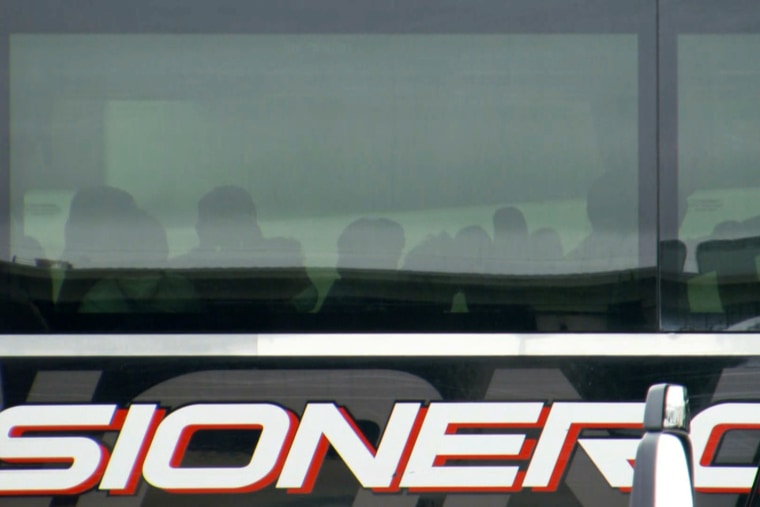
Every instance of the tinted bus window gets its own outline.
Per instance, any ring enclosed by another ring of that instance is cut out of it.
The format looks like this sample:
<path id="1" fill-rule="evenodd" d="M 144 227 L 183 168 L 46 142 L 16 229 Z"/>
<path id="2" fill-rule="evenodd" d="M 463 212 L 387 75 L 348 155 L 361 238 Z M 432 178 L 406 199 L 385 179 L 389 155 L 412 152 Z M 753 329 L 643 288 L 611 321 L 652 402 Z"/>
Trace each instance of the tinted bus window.
<path id="1" fill-rule="evenodd" d="M 199 4 L 197 14 L 168 18 L 174 2 L 143 2 L 143 9 L 119 19 L 105 7 L 84 13 L 65 3 L 61 10 L 79 15 L 52 19 L 28 2 L 9 12 L 5 23 L 10 155 L 6 172 L 10 212 L 7 257 L 20 297 L 37 304 L 48 328 L 77 329 L 90 325 L 156 327 L 156 318 L 170 329 L 368 329 L 613 330 L 651 329 L 655 326 L 653 192 L 644 192 L 654 175 L 649 137 L 654 85 L 651 54 L 653 17 L 650 4 L 628 1 L 568 10 L 555 1 L 537 9 L 529 2 L 467 4 L 424 2 L 415 9 L 388 4 L 325 5 L 309 13 L 260 3 L 229 3 L 229 12 Z M 336 7 L 344 9 L 345 19 L 321 19 Z"/>
<path id="2" fill-rule="evenodd" d="M 755 4 L 732 4 L 696 5 L 670 1 L 670 15 L 675 27 L 670 46 L 677 58 L 677 167 L 679 206 L 678 239 L 683 248 L 680 304 L 666 315 L 667 327 L 701 330 L 735 329 L 746 330 L 754 327 L 754 318 L 760 315 L 760 288 L 757 257 L 760 253 L 760 206 L 757 199 L 760 177 L 757 169 L 760 153 L 757 140 L 760 135 L 760 108 L 757 103 L 757 93 L 760 88 L 760 66 L 755 56 L 760 49 L 760 34 L 756 33 L 760 10 Z"/>

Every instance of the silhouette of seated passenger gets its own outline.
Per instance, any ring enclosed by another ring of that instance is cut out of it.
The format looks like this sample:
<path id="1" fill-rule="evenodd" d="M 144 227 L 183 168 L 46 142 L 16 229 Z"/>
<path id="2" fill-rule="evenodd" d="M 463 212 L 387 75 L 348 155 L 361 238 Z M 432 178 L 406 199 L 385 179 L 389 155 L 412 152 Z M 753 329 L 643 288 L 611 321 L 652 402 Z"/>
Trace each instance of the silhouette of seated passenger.
<path id="1" fill-rule="evenodd" d="M 179 267 L 237 267 L 250 266 L 253 259 L 252 252 L 261 246 L 262 236 L 257 219 L 257 211 L 250 194 L 242 188 L 229 185 L 214 188 L 203 196 L 198 203 L 198 213 L 196 228 L 199 244 L 189 252 L 174 259 L 173 264 Z"/>
<path id="2" fill-rule="evenodd" d="M 591 232 L 567 257 L 563 267 L 577 273 L 614 273 L 614 276 L 600 277 L 597 283 L 614 287 L 614 291 L 595 291 L 583 295 L 584 302 L 607 306 L 598 324 L 609 330 L 628 330 L 643 329 L 646 324 L 648 303 L 643 295 L 647 292 L 642 289 L 643 278 L 637 276 L 623 280 L 614 272 L 634 270 L 639 267 L 638 202 L 637 193 L 631 191 L 625 174 L 607 171 L 592 183 L 587 199 L 586 208 L 587 217 L 591 226 Z"/>
<path id="3" fill-rule="evenodd" d="M 119 267 L 122 256 L 124 224 L 138 210 L 133 197 L 125 191 L 111 186 L 102 185 L 79 189 L 72 199 L 64 231 L 65 246 L 61 258 L 62 264 L 75 268 L 66 272 L 56 299 L 56 308 L 59 313 L 72 314 L 78 310 L 84 296 L 93 286 L 97 280 L 93 274 L 83 275 L 75 273 L 76 270 L 89 269 L 103 269 Z"/>
<path id="4" fill-rule="evenodd" d="M 267 296 L 271 303 L 281 311 L 294 310 L 301 313 L 311 311 L 318 301 L 318 292 L 304 268 L 304 256 L 301 245 L 297 240 L 283 237 L 262 238 L 260 247 L 253 254 L 253 263 L 257 268 L 269 270 L 273 273 L 281 271 L 283 276 L 270 279 L 270 286 L 266 291 Z"/>
<path id="5" fill-rule="evenodd" d="M 69 263 L 75 268 L 103 268 L 114 267 L 114 263 L 122 256 L 120 250 L 123 246 L 121 224 L 136 212 L 137 207 L 132 196 L 123 190 L 108 186 L 97 186 L 79 190 L 72 199 L 68 218 L 65 227 L 65 245 L 61 260 Z"/>
<path id="6" fill-rule="evenodd" d="M 328 291 L 321 309 L 322 313 L 339 312 L 375 313 L 390 311 L 398 306 L 404 291 L 399 284 L 397 268 L 405 243 L 405 234 L 401 225 L 394 221 L 383 218 L 361 218 L 347 225 L 337 241 L 338 255 L 337 269 L 339 276 Z"/>
<path id="7" fill-rule="evenodd" d="M 535 329 L 535 319 L 533 310 L 525 304 L 522 294 L 503 284 L 503 277 L 494 277 L 490 271 L 495 254 L 494 246 L 487 232 L 481 226 L 469 226 L 460 230 L 455 237 L 460 285 L 460 289 L 464 293 L 468 312 L 470 313 L 468 326 L 472 329 L 526 331 Z M 488 316 L 480 319 L 480 314 Z"/>
<path id="8" fill-rule="evenodd" d="M 455 234 L 456 262 L 456 271 L 459 273 L 484 274 L 489 263 L 493 258 L 494 252 L 493 242 L 487 232 L 480 226 L 471 225 L 463 228 Z"/>
<path id="9" fill-rule="evenodd" d="M 445 232 L 427 236 L 421 243 L 414 247 L 406 254 L 403 264 L 403 270 L 412 272 L 423 273 L 445 273 L 449 274 L 455 272 L 456 268 L 454 260 L 455 256 L 455 241 L 449 234 Z"/>
<path id="10" fill-rule="evenodd" d="M 96 282 L 84 296 L 79 307 L 79 313 L 193 313 L 201 310 L 193 286 L 184 278 L 159 269 L 167 267 L 168 247 L 165 231 L 158 221 L 143 211 L 136 209 L 127 215 L 120 217 L 119 226 L 120 245 L 111 245 L 119 248 L 117 257 L 113 258 L 112 268 L 120 268 Z"/>
<path id="11" fill-rule="evenodd" d="M 455 262 L 456 273 L 459 280 L 459 289 L 463 292 L 467 302 L 468 311 L 472 311 L 482 304 L 484 298 L 488 301 L 491 290 L 489 287 L 484 286 L 486 280 L 483 276 L 493 263 L 494 247 L 490 237 L 486 231 L 480 226 L 471 225 L 463 228 L 456 233 L 454 240 L 456 264 Z"/>
<path id="12" fill-rule="evenodd" d="M 199 244 L 189 252 L 172 260 L 172 266 L 179 268 L 192 268 L 195 272 L 189 273 L 202 298 L 208 301 L 218 319 L 245 320 L 250 312 L 258 312 L 259 316 L 271 311 L 291 311 L 304 312 L 312 309 L 316 303 L 318 294 L 304 267 L 302 247 L 297 240 L 286 238 L 264 238 L 257 220 L 257 210 L 249 193 L 241 187 L 229 185 L 214 188 L 203 196 L 198 203 L 198 215 L 196 226 Z"/>
<path id="13" fill-rule="evenodd" d="M 638 267 L 638 203 L 635 194 L 627 188 L 621 176 L 607 171 L 593 182 L 587 198 L 586 211 L 591 227 L 591 232 L 574 251 L 569 253 L 568 258 L 573 261 L 574 268 L 581 272 L 594 272 L 613 271 Z"/>
<path id="14" fill-rule="evenodd" d="M 523 213 L 515 207 L 508 206 L 497 209 L 493 216 L 494 239 L 493 243 L 494 251 L 493 260 L 488 267 L 488 271 L 497 274 L 517 274 L 525 271 L 524 263 L 529 252 L 529 237 L 527 223 Z"/>
<path id="15" fill-rule="evenodd" d="M 447 313 L 451 311 L 453 299 L 459 288 L 455 275 L 458 269 L 456 260 L 457 252 L 455 240 L 445 231 L 428 237 L 409 251 L 404 259 L 403 268 L 408 277 L 406 288 L 409 298 L 413 299 L 418 311 L 433 314 Z"/>

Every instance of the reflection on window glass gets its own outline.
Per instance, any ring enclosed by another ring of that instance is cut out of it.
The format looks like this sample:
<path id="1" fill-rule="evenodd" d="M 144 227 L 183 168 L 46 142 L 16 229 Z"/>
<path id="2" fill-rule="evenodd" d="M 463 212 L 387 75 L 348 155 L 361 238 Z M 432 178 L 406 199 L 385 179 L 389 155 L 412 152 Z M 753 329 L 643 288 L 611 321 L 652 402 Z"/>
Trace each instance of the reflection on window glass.
<path id="1" fill-rule="evenodd" d="M 638 187 L 638 60 L 636 35 L 11 35 L 11 123 L 12 255 L 20 262 L 54 266 L 53 300 L 77 312 L 185 312 L 222 299 L 302 312 L 385 313 L 399 305 L 414 312 L 460 313 L 514 309 L 503 318 L 528 329 L 605 329 L 612 295 L 641 303 L 637 290 L 611 290 L 617 271 L 642 269 L 639 260 Z M 587 305 L 561 288 L 587 285 Z M 250 279 L 251 270 L 279 273 L 277 282 Z"/>
<path id="2" fill-rule="evenodd" d="M 760 248 L 760 202 L 757 198 L 760 188 L 760 103 L 757 98 L 760 87 L 760 62 L 756 56 L 760 50 L 760 35 L 745 34 L 741 35 L 686 35 L 678 37 L 679 151 L 679 179 L 681 206 L 686 212 L 678 235 L 687 250 L 684 272 L 688 309 L 679 325 L 694 329 L 746 329 L 749 319 L 760 315 L 760 285 L 758 275 Z"/>

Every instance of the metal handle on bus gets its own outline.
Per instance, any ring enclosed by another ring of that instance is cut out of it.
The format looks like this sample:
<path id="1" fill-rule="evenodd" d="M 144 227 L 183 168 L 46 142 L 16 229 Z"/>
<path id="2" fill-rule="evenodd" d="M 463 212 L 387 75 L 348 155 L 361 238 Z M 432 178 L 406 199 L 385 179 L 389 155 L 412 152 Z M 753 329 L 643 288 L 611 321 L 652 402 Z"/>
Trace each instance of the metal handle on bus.
<path id="1" fill-rule="evenodd" d="M 689 435 L 689 407 L 687 391 L 683 386 L 671 384 L 660 384 L 650 387 L 647 396 L 644 417 L 644 428 L 646 432 L 638 447 L 634 469 L 633 486 L 630 499 L 630 507 L 693 507 L 694 503 L 692 450 Z"/>

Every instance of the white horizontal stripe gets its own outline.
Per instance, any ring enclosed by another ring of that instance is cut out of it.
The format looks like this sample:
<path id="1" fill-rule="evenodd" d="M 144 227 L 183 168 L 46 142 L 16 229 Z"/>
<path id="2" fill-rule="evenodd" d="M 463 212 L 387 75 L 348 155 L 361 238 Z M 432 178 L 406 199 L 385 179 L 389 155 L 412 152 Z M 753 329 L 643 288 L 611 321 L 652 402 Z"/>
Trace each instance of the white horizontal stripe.
<path id="1" fill-rule="evenodd" d="M 181 356 L 302 357 L 336 357 L 495 356 L 499 357 L 546 356 L 760 356 L 760 334 L 741 333 L 687 334 L 673 333 L 585 334 L 577 333 L 543 334 L 358 334 L 230 334 L 38 335 L 0 335 L 0 357 Z"/>

